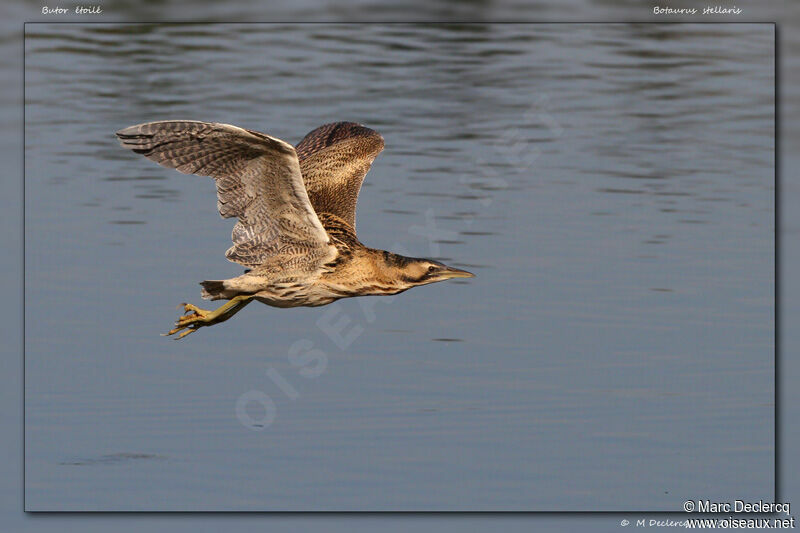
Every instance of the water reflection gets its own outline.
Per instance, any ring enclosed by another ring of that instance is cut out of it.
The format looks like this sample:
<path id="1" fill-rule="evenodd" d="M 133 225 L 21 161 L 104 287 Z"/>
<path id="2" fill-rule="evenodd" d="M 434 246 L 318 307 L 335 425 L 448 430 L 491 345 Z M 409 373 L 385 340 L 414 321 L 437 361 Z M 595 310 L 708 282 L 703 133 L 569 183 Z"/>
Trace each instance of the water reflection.
<path id="1" fill-rule="evenodd" d="M 88 25 L 26 25 L 27 444 L 29 508 L 73 506 L 244 509 L 454 509 L 603 510 L 627 502 L 633 509 L 674 510 L 682 494 L 699 492 L 718 499 L 766 497 L 771 490 L 773 232 L 773 35 L 771 26 L 454 24 Z M 356 120 L 381 131 L 387 141 L 360 194 L 358 221 L 361 240 L 479 271 L 475 280 L 377 300 L 369 319 L 360 300 L 334 308 L 364 332 L 348 350 L 341 350 L 316 327 L 323 310 L 252 309 L 195 343 L 165 343 L 158 335 L 174 317 L 174 304 L 197 298 L 197 281 L 240 272 L 224 260 L 232 223 L 218 219 L 212 180 L 161 169 L 117 147 L 114 131 L 137 122 L 178 117 L 232 123 L 296 142 L 313 127 L 334 120 Z M 236 397 L 253 388 L 275 400 L 279 417 L 256 437 L 231 414 Z M 313 382 L 300 377 L 285 357 L 296 340 L 307 339 L 328 356 L 329 370 Z M 275 369 L 298 391 L 296 399 L 285 397 L 264 372 Z M 445 17 L 466 9 L 493 10 L 488 1 L 439 7 Z M 138 476 L 123 476 L 122 469 L 63 468 L 77 464 L 123 464 Z"/>

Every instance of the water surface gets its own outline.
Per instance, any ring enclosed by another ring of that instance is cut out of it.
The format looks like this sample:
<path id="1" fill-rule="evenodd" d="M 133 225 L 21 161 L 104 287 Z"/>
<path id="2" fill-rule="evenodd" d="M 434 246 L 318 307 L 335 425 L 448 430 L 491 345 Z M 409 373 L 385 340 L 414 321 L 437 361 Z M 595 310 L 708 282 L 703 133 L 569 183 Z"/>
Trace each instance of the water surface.
<path id="1" fill-rule="evenodd" d="M 774 207 L 774 34 L 772 25 L 289 25 L 182 25 L 28 24 L 26 30 L 26 503 L 28 510 L 674 510 L 687 498 L 770 500 L 773 491 Z M 232 222 L 218 219 L 212 180 L 166 170 L 118 147 L 112 132 L 137 122 L 179 118 L 227 122 L 268 133 L 293 143 L 322 122 L 355 120 L 380 131 L 387 142 L 361 190 L 358 236 L 368 245 L 446 261 L 477 273 L 477 278 L 416 289 L 391 299 L 356 299 L 317 309 L 279 310 L 253 304 L 230 321 L 175 343 L 159 336 L 178 315 L 178 302 L 199 302 L 199 280 L 233 277 L 242 270 L 224 259 Z M 320 350 L 327 364 L 316 378 L 292 365 L 287 355 L 298 348 Z M 253 400 L 236 416 L 239 399 L 270 398 L 273 420 Z"/>

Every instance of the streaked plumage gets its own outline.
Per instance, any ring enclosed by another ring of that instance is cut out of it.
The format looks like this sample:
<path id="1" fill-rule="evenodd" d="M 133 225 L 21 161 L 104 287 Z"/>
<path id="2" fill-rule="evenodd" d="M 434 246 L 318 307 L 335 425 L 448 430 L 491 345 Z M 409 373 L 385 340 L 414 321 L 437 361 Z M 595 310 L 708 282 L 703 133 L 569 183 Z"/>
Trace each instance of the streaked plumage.
<path id="1" fill-rule="evenodd" d="M 226 258 L 251 269 L 235 279 L 202 281 L 204 299 L 226 299 L 231 301 L 212 313 L 185 303 L 186 313 L 169 334 L 184 330 L 178 339 L 201 327 L 224 321 L 254 299 L 276 307 L 315 306 L 324 305 L 343 297 L 395 294 L 412 287 L 455 277 L 473 277 L 470 273 L 448 267 L 433 260 L 410 258 L 366 247 L 358 241 L 355 229 L 356 205 L 362 182 L 372 163 L 384 146 L 383 138 L 377 132 L 356 123 L 341 122 L 324 125 L 312 131 L 295 147 L 265 134 L 225 124 L 182 120 L 145 123 L 120 130 L 117 135 L 122 145 L 166 167 L 216 179 L 219 214 L 224 218 L 238 217 L 232 233 L 233 246 L 226 252 Z"/>

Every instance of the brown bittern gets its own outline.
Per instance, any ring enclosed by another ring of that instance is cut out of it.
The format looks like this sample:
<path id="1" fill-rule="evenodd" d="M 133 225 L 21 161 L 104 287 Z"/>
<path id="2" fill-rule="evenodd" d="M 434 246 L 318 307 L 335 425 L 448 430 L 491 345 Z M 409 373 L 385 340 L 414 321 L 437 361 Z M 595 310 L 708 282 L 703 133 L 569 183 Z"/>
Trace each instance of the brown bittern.
<path id="1" fill-rule="evenodd" d="M 471 273 L 447 266 L 435 260 L 409 257 L 364 246 L 357 238 L 355 227 L 356 205 L 362 182 L 373 161 L 385 146 L 382 135 L 357 123 L 341 122 L 324 125 L 308 133 L 296 147 L 269 135 L 225 124 L 180 120 L 151 122 L 125 128 L 116 133 L 122 145 L 162 165 L 184 173 L 214 177 L 216 184 L 219 214 L 225 218 L 238 217 L 232 232 L 233 246 L 226 251 L 227 258 L 248 268 L 243 275 L 231 279 L 203 281 L 201 294 L 204 299 L 229 301 L 212 312 L 184 303 L 184 312 L 168 335 L 179 333 L 181 338 L 198 329 L 225 321 L 254 299 L 274 307 L 322 306 L 341 298 L 371 295 L 393 295 L 417 286 L 450 279 L 473 277 Z"/>

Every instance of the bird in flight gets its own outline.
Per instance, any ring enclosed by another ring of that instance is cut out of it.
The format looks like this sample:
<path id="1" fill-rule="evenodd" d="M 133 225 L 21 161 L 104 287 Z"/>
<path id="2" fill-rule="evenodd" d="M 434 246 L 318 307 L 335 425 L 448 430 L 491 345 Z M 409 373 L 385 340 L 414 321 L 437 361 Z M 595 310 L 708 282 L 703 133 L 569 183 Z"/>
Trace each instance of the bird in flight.
<path id="1" fill-rule="evenodd" d="M 297 146 L 259 132 L 221 123 L 180 120 L 151 122 L 124 128 L 116 133 L 122 145 L 164 166 L 184 173 L 213 177 L 216 183 L 219 214 L 225 218 L 239 218 L 232 231 L 233 245 L 226 252 L 227 259 L 248 268 L 244 274 L 230 279 L 203 281 L 201 295 L 206 300 L 229 300 L 213 312 L 184 303 L 184 313 L 166 335 L 178 334 L 177 340 L 201 328 L 225 321 L 254 300 L 276 307 L 323 306 L 341 298 L 371 295 L 393 295 L 417 286 L 454 278 L 468 278 L 474 275 L 431 259 L 414 258 L 367 247 L 358 240 L 355 227 L 356 205 L 362 182 L 376 156 L 383 150 L 384 142 L 380 133 L 355 123 L 340 122 L 323 125 L 307 134 Z"/>

